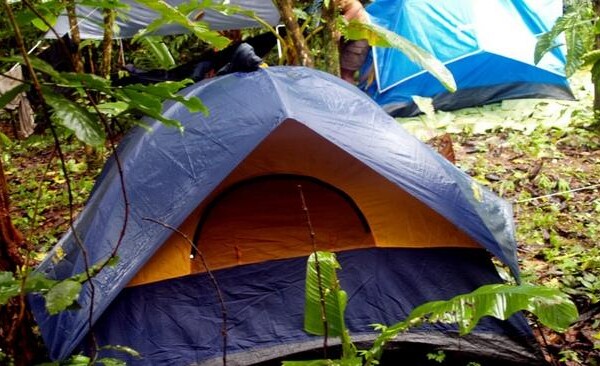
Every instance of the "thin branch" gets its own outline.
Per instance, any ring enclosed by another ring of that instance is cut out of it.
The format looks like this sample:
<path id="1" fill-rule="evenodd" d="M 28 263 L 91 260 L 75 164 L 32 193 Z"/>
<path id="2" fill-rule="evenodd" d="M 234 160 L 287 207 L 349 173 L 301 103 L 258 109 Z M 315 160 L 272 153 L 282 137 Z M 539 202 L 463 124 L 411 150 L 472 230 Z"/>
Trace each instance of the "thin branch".
<path id="1" fill-rule="evenodd" d="M 69 224 L 77 245 L 81 249 L 85 272 L 90 283 L 91 297 L 91 303 L 93 304 L 94 285 L 91 279 L 90 268 L 88 254 L 74 227 L 74 210 L 72 188 L 69 174 L 66 165 L 66 160 L 62 150 L 56 130 L 48 112 L 47 108 L 42 108 L 42 115 L 50 129 L 53 137 L 56 150 L 61 162 L 62 171 L 66 182 L 69 204 Z M 22 35 L 11 8 L 7 0 L 4 0 L 3 3 L 11 25 L 15 33 L 15 40 L 31 78 L 35 92 L 43 105 L 46 105 L 45 98 L 41 88 L 41 85 L 38 79 L 24 44 Z M 91 318 L 88 318 L 88 324 L 91 333 L 93 323 Z"/>
<path id="2" fill-rule="evenodd" d="M 305 214 L 313 251 L 313 253 L 315 260 L 315 266 L 317 277 L 321 309 L 321 318 L 323 323 L 324 331 L 323 354 L 324 359 L 327 359 L 328 339 L 328 323 L 326 315 L 326 304 L 320 264 L 317 251 L 316 239 L 316 235 L 313 227 L 301 184 L 298 184 L 297 186 L 301 200 L 303 210 Z"/>
<path id="3" fill-rule="evenodd" d="M 529 202 L 540 199 L 553 197 L 556 196 L 568 194 L 586 190 L 593 190 L 599 188 L 600 188 L 600 184 L 594 184 L 594 185 L 568 190 L 557 192 L 550 194 L 530 198 L 526 199 L 513 201 L 515 203 L 524 203 Z"/>
<path id="4" fill-rule="evenodd" d="M 549 344 L 543 332 L 543 329 L 539 322 L 537 318 L 534 318 L 534 322 L 539 332 L 540 336 L 542 339 L 545 350 L 547 355 L 550 357 L 552 366 L 559 366 L 554 356 L 550 351 L 549 353 Z"/>
<path id="5" fill-rule="evenodd" d="M 223 355 L 222 356 L 223 365 L 226 366 L 227 348 L 227 313 L 224 299 L 216 278 L 210 269 L 203 254 L 195 244 L 187 235 L 176 228 L 168 224 L 152 218 L 144 217 L 141 219 L 152 222 L 162 226 L 176 233 L 181 237 L 193 248 L 194 248 L 200 257 L 203 265 L 216 291 L 221 308 L 222 318 Z"/>

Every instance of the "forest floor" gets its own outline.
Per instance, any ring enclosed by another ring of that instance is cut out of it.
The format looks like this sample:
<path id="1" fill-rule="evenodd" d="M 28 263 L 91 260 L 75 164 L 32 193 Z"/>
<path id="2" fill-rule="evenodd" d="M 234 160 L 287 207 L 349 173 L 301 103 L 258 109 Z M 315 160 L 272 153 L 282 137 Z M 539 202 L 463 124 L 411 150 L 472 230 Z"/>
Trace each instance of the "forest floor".
<path id="1" fill-rule="evenodd" d="M 556 287 L 569 294 L 578 306 L 581 317 L 565 334 L 558 334 L 544 328 L 536 332 L 549 360 L 569 365 L 600 365 L 600 184 L 600 130 L 591 128 L 591 87 L 585 83 L 587 73 L 571 81 L 577 101 L 532 100 L 517 100 L 452 112 L 439 112 L 399 121 L 410 131 L 425 141 L 444 133 L 450 133 L 457 165 L 479 181 L 513 204 L 523 282 Z M 8 124 L 2 123 L 3 130 L 10 139 L 1 136 L 2 156 L 9 185 L 13 220 L 33 246 L 36 259 L 41 259 L 67 229 L 70 221 L 69 200 L 73 202 L 73 214 L 77 213 L 84 204 L 108 151 L 86 152 L 73 137 L 65 136 L 61 139 L 72 193 L 71 200 L 65 188 L 67 181 L 64 176 L 53 144 L 48 137 L 33 136 L 26 140 L 14 139 Z"/>
<path id="2" fill-rule="evenodd" d="M 600 129 L 593 127 L 591 84 L 586 82 L 590 74 L 582 72 L 570 81 L 577 101 L 535 100 L 512 100 L 496 104 L 450 112 L 438 112 L 411 118 L 398 119 L 408 130 L 423 140 L 431 143 L 447 132 L 452 139 L 456 165 L 480 182 L 513 204 L 522 279 L 526 283 L 556 287 L 569 294 L 577 305 L 581 318 L 565 334 L 557 334 L 545 329 L 537 332 L 538 339 L 544 347 L 548 360 L 567 365 L 600 365 L 600 194 Z"/>

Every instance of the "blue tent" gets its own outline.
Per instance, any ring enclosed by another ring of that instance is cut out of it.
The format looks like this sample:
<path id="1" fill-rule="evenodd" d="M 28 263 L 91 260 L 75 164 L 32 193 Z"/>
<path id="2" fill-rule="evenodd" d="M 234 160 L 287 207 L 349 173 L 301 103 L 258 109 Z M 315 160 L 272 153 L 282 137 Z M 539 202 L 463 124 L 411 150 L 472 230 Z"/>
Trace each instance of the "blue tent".
<path id="1" fill-rule="evenodd" d="M 484 284 L 501 282 L 490 258 L 493 254 L 519 276 L 511 207 L 410 134 L 361 91 L 331 75 L 305 68 L 273 67 L 246 74 L 237 73 L 207 80 L 182 90 L 182 95 L 200 97 L 211 111 L 209 115 L 191 113 L 179 103 L 166 103 L 163 114 L 182 122 L 184 133 L 151 120 L 130 133 L 119 146 L 118 157 L 109 160 L 75 226 L 77 238 L 72 231 L 64 236 L 37 270 L 60 280 L 84 271 L 86 261 L 90 264 L 104 260 L 118 247 L 119 263 L 100 272 L 84 289 L 78 300 L 80 308 L 49 317 L 41 297 L 31 296 L 31 305 L 52 359 L 64 359 L 75 351 L 86 350 L 91 303 L 94 333 L 99 345 L 124 345 L 138 350 L 144 358 L 128 360 L 133 364 L 211 364 L 221 362 L 223 348 L 221 304 L 199 255 L 206 260 L 221 289 L 226 312 L 228 359 L 237 364 L 251 364 L 321 347 L 323 342 L 302 332 L 305 262 L 312 249 L 298 194 L 298 184 L 303 187 L 320 249 L 335 251 L 342 266 L 340 283 L 348 293 L 347 323 L 355 339 L 370 341 L 375 335 L 369 324 L 397 322 L 418 304 L 467 292 Z M 445 324 L 421 328 L 400 337 L 399 341 L 430 344 L 520 364 L 535 364 L 540 360 L 524 317 L 517 316 L 506 322 L 487 320 L 468 337 L 457 339 L 456 329 Z M 171 227 L 179 228 L 195 245 L 172 231 Z M 124 188 L 119 177 L 119 164 L 123 172 Z M 125 214 L 128 219 L 123 233 Z"/>
<path id="2" fill-rule="evenodd" d="M 433 77 L 397 50 L 374 47 L 370 58 L 363 68 L 363 76 L 371 72 L 375 72 L 375 80 L 364 89 L 393 116 L 410 116 L 419 112 L 411 96 L 431 97 L 437 110 L 451 110 L 518 98 L 537 98 L 574 99 L 564 72 L 565 61 L 564 48 L 558 47 L 543 57 L 539 64 L 534 65 L 534 52 L 537 36 L 549 30 L 562 12 L 562 0 L 496 0 L 488 1 L 466 0 L 376 0 L 366 8 L 373 22 L 398 34 L 431 53 L 444 63 L 453 74 L 458 86 L 457 92 L 450 93 Z"/>

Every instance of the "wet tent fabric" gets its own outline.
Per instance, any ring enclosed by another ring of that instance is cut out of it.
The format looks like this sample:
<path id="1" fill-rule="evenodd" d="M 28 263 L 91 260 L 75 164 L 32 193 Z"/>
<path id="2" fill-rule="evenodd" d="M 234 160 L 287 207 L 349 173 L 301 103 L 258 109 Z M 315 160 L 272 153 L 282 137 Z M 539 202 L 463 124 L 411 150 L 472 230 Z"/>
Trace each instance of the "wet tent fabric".
<path id="1" fill-rule="evenodd" d="M 123 238 L 119 238 L 126 210 L 117 165 L 113 159 L 107 164 L 75 226 L 79 237 L 85 245 L 85 252 L 81 251 L 72 232 L 67 233 L 37 269 L 53 278 L 62 279 L 84 271 L 86 262 L 96 263 L 107 258 L 119 242 L 119 262 L 114 266 L 105 268 L 92 280 L 95 294 L 92 299 L 89 283 L 85 285 L 78 301 L 82 309 L 50 316 L 45 312 L 43 299 L 33 296 L 31 300 L 32 309 L 52 358 L 59 359 L 67 357 L 82 341 L 87 332 L 90 303 L 94 303 L 93 324 L 97 322 L 108 307 L 173 232 L 166 227 L 152 222 L 148 218 L 178 228 L 227 176 L 271 134 L 285 123 L 293 122 L 343 151 L 436 212 L 510 267 L 514 275 L 518 275 L 511 207 L 405 131 L 375 103 L 354 87 L 331 75 L 305 68 L 273 67 L 246 74 L 233 74 L 208 80 L 182 90 L 183 95 L 200 97 L 210 110 L 210 115 L 193 114 L 179 104 L 167 103 L 164 107 L 164 115 L 181 121 L 185 129 L 183 133 L 150 120 L 145 121 L 149 128 L 138 128 L 127 136 L 119 147 L 119 158 L 122 164 L 129 208 L 128 222 Z"/>
<path id="2" fill-rule="evenodd" d="M 115 38 L 131 38 L 158 18 L 158 14 L 141 3 L 134 0 L 123 0 L 119 2 L 120 6 L 117 10 L 117 16 L 115 32 Z M 78 24 L 81 39 L 102 39 L 104 34 L 103 25 L 103 12 L 101 7 L 77 5 L 76 12 L 80 20 Z M 200 19 L 208 24 L 211 30 L 224 30 L 260 27 L 259 23 L 248 17 L 238 14 L 227 15 L 206 8 Z M 279 12 L 271 1 L 251 0 L 231 0 L 229 4 L 253 11 L 256 15 L 269 24 L 276 25 L 279 20 Z M 151 34 L 158 35 L 171 35 L 189 33 L 185 28 L 176 24 L 165 24 Z M 63 14 L 58 19 L 54 28 L 57 34 L 62 36 L 70 32 L 70 27 L 67 15 Z M 168 4 L 175 7 L 184 4 L 188 4 L 188 0 L 167 0 Z M 198 19 L 201 9 L 188 14 L 190 19 Z M 46 38 L 56 38 L 55 32 L 47 32 Z"/>
<path id="3" fill-rule="evenodd" d="M 482 250 L 461 248 L 416 249 L 394 248 L 369 248 L 338 253 L 337 257 L 342 267 L 339 271 L 340 283 L 349 297 L 345 320 L 354 340 L 367 341 L 374 339 L 375 333 L 370 324 L 393 324 L 404 318 L 413 307 L 430 300 L 450 298 L 457 293 L 465 293 L 487 283 L 501 282 L 487 255 Z M 143 359 L 128 358 L 128 365 L 222 365 L 222 318 L 220 304 L 212 283 L 205 273 L 173 279 L 124 289 L 97 322 L 94 331 L 99 344 L 118 344 L 130 346 L 144 355 Z M 237 267 L 213 272 L 223 293 L 227 315 L 227 365 L 249 365 L 272 359 L 274 355 L 290 355 L 322 347 L 323 338 L 310 336 L 303 331 L 304 285 L 307 260 L 303 257 Z M 501 360 L 503 365 L 540 365 L 528 325 L 522 316 L 516 316 L 505 322 L 486 318 L 469 337 L 459 337 L 454 327 L 439 324 L 429 326 L 401 335 L 397 341 L 435 344 L 446 350 L 457 350 L 472 355 L 471 361 L 483 356 L 493 360 Z M 123 357 L 116 353 L 106 353 L 105 356 Z M 337 340 L 330 338 L 330 344 L 335 345 Z"/>
<path id="4" fill-rule="evenodd" d="M 419 112 L 412 100 L 413 95 L 433 98 L 434 107 L 441 110 L 450 110 L 496 102 L 506 99 L 525 98 L 541 98 L 574 99 L 564 72 L 565 61 L 564 48 L 558 47 L 544 56 L 538 64 L 534 64 L 534 50 L 538 35 L 551 29 L 554 22 L 562 13 L 562 0 L 520 0 L 512 1 L 496 0 L 483 2 L 474 0 L 377 0 L 366 8 L 372 21 L 398 34 L 431 53 L 445 64 L 452 73 L 457 84 L 457 93 L 450 93 L 433 77 L 398 50 L 374 47 L 370 58 L 363 69 L 364 74 L 374 69 L 376 80 L 364 89 L 393 116 L 408 116 Z"/>

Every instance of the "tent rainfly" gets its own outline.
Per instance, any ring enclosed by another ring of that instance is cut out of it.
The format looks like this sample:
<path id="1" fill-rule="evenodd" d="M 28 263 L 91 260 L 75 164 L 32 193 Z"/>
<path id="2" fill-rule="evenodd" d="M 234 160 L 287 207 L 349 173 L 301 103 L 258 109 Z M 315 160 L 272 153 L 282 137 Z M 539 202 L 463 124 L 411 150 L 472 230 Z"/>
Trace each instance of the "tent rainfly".
<path id="1" fill-rule="evenodd" d="M 508 99 L 533 98 L 574 99 L 565 74 L 565 62 L 564 47 L 557 47 L 543 57 L 538 64 L 534 64 L 534 50 L 539 35 L 550 30 L 555 21 L 562 13 L 562 0 L 492 0 L 488 1 L 470 0 L 376 0 L 367 7 L 372 22 L 396 33 L 429 52 L 444 63 L 452 73 L 457 84 L 457 91 L 451 94 L 434 77 L 412 61 L 403 53 L 395 49 L 374 47 L 362 70 L 362 79 L 373 79 L 366 76 L 374 72 L 374 81 L 362 87 L 392 116 L 410 116 L 420 113 L 411 96 L 431 97 L 437 110 L 452 110 L 497 102 Z"/>
<path id="2" fill-rule="evenodd" d="M 146 119 L 147 128 L 136 128 L 120 143 L 118 154 L 122 167 L 129 214 L 116 265 L 104 268 L 93 280 L 94 296 L 86 283 L 78 301 L 81 308 L 50 316 L 45 310 L 43 297 L 31 296 L 30 302 L 52 359 L 64 359 L 75 351 L 86 351 L 91 304 L 95 338 L 99 345 L 125 345 L 139 351 L 143 358 L 127 360 L 134 365 L 203 365 L 222 364 L 223 342 L 220 303 L 196 248 L 201 251 L 223 294 L 227 317 L 227 355 L 229 364 L 248 365 L 287 357 L 323 346 L 322 341 L 303 332 L 304 283 L 306 258 L 313 251 L 298 190 L 301 184 L 313 224 L 318 248 L 338 253 L 341 286 L 348 292 L 347 323 L 354 339 L 369 341 L 376 336 L 370 324 L 391 324 L 404 318 L 415 306 L 431 300 L 446 299 L 486 284 L 502 282 L 490 258 L 495 256 L 519 276 L 511 207 L 410 134 L 357 88 L 327 73 L 299 67 L 273 67 L 246 74 L 236 73 L 207 80 L 184 89 L 181 95 L 201 97 L 211 114 L 191 113 L 179 103 L 165 103 L 164 114 L 183 123 L 183 132 Z M 85 271 L 84 259 L 93 264 L 106 259 L 118 243 L 127 210 L 115 158 L 108 161 L 74 227 L 86 251 L 77 244 L 73 232 L 66 233 L 37 270 L 59 280 Z M 506 321 L 484 320 L 470 336 L 458 338 L 456 328 L 449 325 L 429 325 L 401 335 L 396 342 L 430 345 L 496 359 L 503 365 L 534 365 L 541 361 L 530 330 L 522 315 Z M 176 227 L 194 241 L 194 246 L 168 227 Z M 103 355 L 115 355 L 105 348 Z"/>
<path id="3" fill-rule="evenodd" d="M 141 30 L 147 27 L 154 21 L 158 19 L 158 13 L 152 10 L 142 3 L 134 0 L 121 0 L 117 9 L 117 17 L 114 38 L 132 38 Z M 256 28 L 261 26 L 258 22 L 247 16 L 240 14 L 226 14 L 209 9 L 202 9 L 199 3 L 198 10 L 187 14 L 190 20 L 200 20 L 206 23 L 211 30 L 224 30 L 248 28 Z M 81 39 L 102 39 L 104 34 L 103 23 L 103 12 L 101 7 L 88 5 L 77 5 L 76 12 L 79 20 L 78 25 Z M 229 4 L 246 10 L 253 11 L 255 15 L 267 23 L 275 26 L 279 20 L 279 13 L 273 2 L 258 0 L 229 0 Z M 156 30 L 152 35 L 171 35 L 189 33 L 186 29 L 180 25 L 167 23 Z M 71 28 L 67 15 L 63 13 L 58 19 L 54 27 L 57 34 L 63 36 L 69 33 Z M 175 7 L 190 2 L 187 0 L 165 0 L 165 4 Z M 56 38 L 55 32 L 47 32 L 46 38 Z"/>

